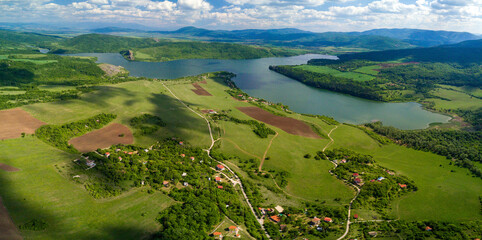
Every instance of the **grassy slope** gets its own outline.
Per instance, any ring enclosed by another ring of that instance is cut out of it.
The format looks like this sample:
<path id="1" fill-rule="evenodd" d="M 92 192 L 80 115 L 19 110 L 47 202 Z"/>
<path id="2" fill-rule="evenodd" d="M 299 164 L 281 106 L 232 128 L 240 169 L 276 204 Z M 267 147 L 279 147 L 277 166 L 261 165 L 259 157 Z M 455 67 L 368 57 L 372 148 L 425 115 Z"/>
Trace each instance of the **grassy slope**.
<path id="1" fill-rule="evenodd" d="M 383 166 L 394 170 L 414 180 L 419 189 L 416 193 L 411 193 L 400 199 L 394 201 L 393 213 L 397 217 L 407 220 L 420 220 L 424 219 L 439 220 L 460 220 L 481 219 L 479 197 L 482 193 L 481 184 L 481 180 L 470 176 L 467 170 L 449 165 L 449 161 L 443 157 L 430 153 L 415 150 L 395 145 L 391 145 L 380 147 L 372 140 L 360 130 L 347 126 L 343 126 L 331 133 L 336 142 L 329 148 L 336 147 L 345 147 L 368 154 L 373 155 L 378 163 Z M 453 169 L 456 172 L 449 172 Z M 438 166 L 442 164 L 443 167 Z"/>
<path id="2" fill-rule="evenodd" d="M 308 51 L 279 50 L 262 47 L 255 47 L 246 45 L 214 42 L 215 43 L 195 42 L 169 42 L 171 43 L 155 44 L 161 46 L 156 46 L 144 48 L 138 48 L 134 50 L 134 56 L 136 61 L 169 61 L 181 59 L 246 59 L 281 56 L 290 56 L 305 53 Z"/>
<path id="3" fill-rule="evenodd" d="M 450 101 L 439 99 L 429 99 L 429 101 L 433 101 L 437 110 L 461 109 L 470 109 L 474 110 L 478 108 L 482 107 L 482 100 L 471 96 L 467 94 L 462 92 L 445 89 L 437 88 L 436 90 L 432 91 L 434 95 L 442 97 L 450 100 Z M 477 94 L 478 94 L 478 90 L 472 90 Z"/>
<path id="4" fill-rule="evenodd" d="M 62 165 L 73 160 L 75 156 L 57 150 L 32 137 L 10 140 L 0 142 L 1 162 L 23 169 L 18 172 L 0 173 L 0 193 L 15 223 L 21 224 L 34 219 L 42 219 L 48 222 L 49 228 L 45 231 L 22 231 L 23 236 L 28 239 L 132 239 L 157 230 L 158 226 L 154 221 L 159 211 L 169 206 L 173 202 L 168 197 L 158 192 L 151 195 L 138 190 L 119 196 L 113 199 L 95 200 L 79 185 L 61 175 L 54 165 L 58 165 L 62 171 Z M 140 215 L 145 212 L 145 216 Z"/>
<path id="5" fill-rule="evenodd" d="M 307 153 L 311 153 L 313 156 L 315 152 L 320 150 L 328 143 L 328 139 L 312 139 L 288 134 L 277 128 L 269 126 L 280 134 L 273 142 L 267 156 L 270 156 L 271 160 L 266 160 L 263 169 L 266 171 L 270 169 L 279 171 L 283 170 L 291 173 L 286 191 L 291 194 L 310 200 L 325 200 L 329 203 L 333 203 L 334 198 L 341 198 L 343 203 L 348 202 L 353 195 L 353 191 L 331 176 L 327 171 L 333 167 L 331 163 L 302 158 Z M 169 87 L 184 101 L 197 103 L 195 108 L 204 109 L 214 109 L 218 111 L 232 109 L 230 115 L 242 119 L 251 119 L 246 115 L 233 107 L 238 106 L 252 106 L 250 104 L 233 100 L 228 94 L 223 91 L 228 88 L 223 85 L 214 81 L 208 80 L 208 84 L 199 84 L 214 96 L 199 96 L 192 92 L 193 87 L 189 85 L 174 85 Z M 229 140 L 228 144 L 223 144 L 222 151 L 237 155 L 242 154 L 249 158 L 253 158 L 232 146 L 234 142 L 242 149 L 252 154 L 262 157 L 272 136 L 266 139 L 261 139 L 254 134 L 251 129 L 243 125 L 238 125 L 230 123 L 223 123 L 225 132 L 222 137 Z M 319 120 L 294 114 L 292 117 L 310 120 L 324 127 L 322 129 L 331 129 Z"/>
<path id="6" fill-rule="evenodd" d="M 357 81 L 368 81 L 374 79 L 375 77 L 373 76 L 361 73 L 351 72 L 344 72 L 338 71 L 332 68 L 324 66 L 304 65 L 297 67 L 307 71 L 315 72 L 319 73 L 328 74 L 338 77 L 342 77 L 350 79 Z M 367 69 L 363 69 L 364 72 Z"/>
<path id="7" fill-rule="evenodd" d="M 207 128 L 204 123 L 204 121 L 183 107 L 179 102 L 168 95 L 165 95 L 166 91 L 159 82 L 141 81 L 137 81 L 99 87 L 99 91 L 83 95 L 81 99 L 50 103 L 29 105 L 22 107 L 27 111 L 31 112 L 34 116 L 43 121 L 50 124 L 57 124 L 84 119 L 90 116 L 104 112 L 118 114 L 118 118 L 114 121 L 124 124 L 128 126 L 130 119 L 143 113 L 151 113 L 159 116 L 168 124 L 154 135 L 135 138 L 135 144 L 150 145 L 160 138 L 167 136 L 181 137 L 194 145 L 198 145 L 205 146 L 208 142 Z"/>
<path id="8" fill-rule="evenodd" d="M 336 142 L 330 147 L 344 147 L 374 155 L 379 164 L 397 171 L 415 181 L 420 190 L 394 202 L 394 211 L 400 215 L 402 219 L 432 219 L 455 220 L 480 219 L 478 198 L 482 193 L 479 179 L 469 177 L 463 169 L 452 167 L 457 172 L 451 173 L 447 161 L 442 157 L 393 145 L 381 147 L 373 140 L 360 130 L 341 124 L 332 135 Z M 159 82 L 140 81 L 100 87 L 100 91 L 84 95 L 82 99 L 63 102 L 31 105 L 23 107 L 42 120 L 51 123 L 59 123 L 77 120 L 101 112 L 111 112 L 120 115 L 116 121 L 127 124 L 130 117 L 146 112 L 157 114 L 167 122 L 167 127 L 153 136 L 142 138 L 136 138 L 136 142 L 144 144 L 152 143 L 157 138 L 167 136 L 181 136 L 192 144 L 204 146 L 209 142 L 205 121 L 187 110 L 171 97 Z M 288 134 L 277 128 L 270 126 L 280 134 L 274 141 L 267 155 L 272 158 L 264 163 L 263 170 L 284 170 L 290 172 L 289 184 L 285 191 L 298 197 L 289 199 L 261 188 L 261 193 L 270 198 L 267 203 L 294 205 L 302 199 L 327 201 L 327 204 L 338 204 L 333 198 L 341 198 L 340 204 L 346 204 L 355 192 L 333 177 L 327 171 L 334 166 L 328 162 L 302 158 L 305 153 L 313 154 L 324 147 L 329 141 L 325 139 L 310 139 Z M 233 110 L 228 114 L 241 119 L 250 118 L 234 108 L 238 106 L 251 106 L 247 103 L 236 101 L 223 91 L 227 88 L 222 84 L 209 79 L 207 84 L 199 84 L 214 96 L 199 96 L 190 90 L 194 88 L 189 82 L 167 82 L 168 87 L 185 102 L 195 109 Z M 234 147 L 233 141 L 242 149 L 257 156 L 262 156 L 272 136 L 267 139 L 260 139 L 246 126 L 220 122 L 221 136 L 231 141 L 221 141 L 221 150 L 247 159 L 252 157 Z M 292 113 L 291 117 L 317 123 L 326 134 L 334 126 L 329 126 L 317 119 L 307 117 Z M 264 184 L 273 184 L 271 179 L 261 179 Z"/>

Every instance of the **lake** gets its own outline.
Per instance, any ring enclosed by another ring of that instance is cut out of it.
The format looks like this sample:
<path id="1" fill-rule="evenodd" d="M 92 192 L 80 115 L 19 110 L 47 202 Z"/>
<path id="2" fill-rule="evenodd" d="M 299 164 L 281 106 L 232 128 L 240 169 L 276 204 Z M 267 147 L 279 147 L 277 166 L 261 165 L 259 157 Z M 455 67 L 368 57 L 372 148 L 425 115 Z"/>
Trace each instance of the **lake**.
<path id="1" fill-rule="evenodd" d="M 304 64 L 309 60 L 315 58 L 338 59 L 334 56 L 313 54 L 290 57 L 241 60 L 223 60 L 201 59 L 179 60 L 167 62 L 143 62 L 127 61 L 119 53 L 84 53 L 80 54 L 71 54 L 78 56 L 92 56 L 97 57 L 99 62 L 122 66 L 128 70 L 132 76 L 139 76 L 162 79 L 172 79 L 209 72 L 220 71 L 227 71 L 235 73 L 237 77 L 233 79 L 239 88 L 252 96 L 263 98 L 272 102 L 281 102 L 289 106 L 291 110 L 302 113 L 325 115 L 334 117 L 337 121 L 355 124 L 359 124 L 374 121 L 381 121 L 385 124 L 402 129 L 419 129 L 428 127 L 429 123 L 438 122 L 447 122 L 451 117 L 423 110 L 419 103 L 388 103 L 371 101 L 347 95 L 310 87 L 268 69 L 269 65 L 287 65 Z"/>

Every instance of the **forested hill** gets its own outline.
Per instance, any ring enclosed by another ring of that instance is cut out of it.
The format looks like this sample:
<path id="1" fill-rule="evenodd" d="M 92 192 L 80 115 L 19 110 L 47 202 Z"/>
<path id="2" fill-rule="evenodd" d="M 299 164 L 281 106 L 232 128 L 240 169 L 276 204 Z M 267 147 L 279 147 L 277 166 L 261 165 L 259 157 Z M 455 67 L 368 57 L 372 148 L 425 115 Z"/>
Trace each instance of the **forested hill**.
<path id="1" fill-rule="evenodd" d="M 317 33 L 290 28 L 282 29 L 253 29 L 226 31 L 227 30 L 213 30 L 191 27 L 187 27 L 174 31 L 156 31 L 150 32 L 164 35 L 169 37 L 182 38 L 200 38 L 211 41 L 238 42 L 265 44 L 269 44 L 278 46 L 295 47 L 339 47 L 362 48 L 372 50 L 396 49 L 414 47 L 410 44 L 393 38 L 382 36 L 369 36 L 371 35 L 357 36 L 347 33 L 333 32 Z"/>
<path id="2" fill-rule="evenodd" d="M 58 43 L 58 45 L 54 45 L 52 49 L 54 53 L 68 53 L 91 52 L 98 52 L 102 53 L 109 52 L 119 52 L 123 50 L 127 50 L 132 48 L 136 48 L 149 47 L 156 43 L 155 39 L 145 38 L 123 37 L 110 35 L 100 34 L 85 34 L 72 38 L 66 39 Z"/>
<path id="3" fill-rule="evenodd" d="M 482 40 L 473 40 L 471 41 L 467 41 L 453 45 L 445 45 L 437 47 L 392 50 L 357 53 L 341 55 L 339 57 L 340 60 L 345 61 L 357 59 L 363 60 L 380 61 L 391 61 L 405 58 L 406 61 L 425 62 L 437 62 L 450 63 L 469 64 L 473 63 L 480 64 L 482 63 Z"/>
<path id="4" fill-rule="evenodd" d="M 458 43 L 463 41 L 479 39 L 481 38 L 471 33 L 465 32 L 443 31 L 426 30 L 418 29 L 375 29 L 362 32 L 356 32 L 350 33 L 356 35 L 372 35 L 383 36 L 401 40 L 411 44 L 423 47 L 427 47 L 447 44 L 451 44 Z"/>
<path id="5" fill-rule="evenodd" d="M 59 41 L 60 37 L 53 36 L 40 34 L 36 33 L 23 32 L 19 32 L 7 30 L 0 30 L 0 49 L 11 48 L 25 47 L 29 45 L 41 46 L 51 42 Z"/>
<path id="6" fill-rule="evenodd" d="M 150 38 L 125 37 L 101 34 L 87 34 L 63 40 L 51 46 L 53 53 L 69 53 L 92 52 L 104 53 L 113 52 L 123 52 L 128 60 L 147 61 L 168 61 L 180 59 L 206 58 L 215 59 L 246 59 L 283 56 L 291 56 L 308 52 L 301 50 L 295 50 L 254 46 L 250 46 L 241 44 L 212 42 L 188 41 L 180 41 L 162 40 Z"/>

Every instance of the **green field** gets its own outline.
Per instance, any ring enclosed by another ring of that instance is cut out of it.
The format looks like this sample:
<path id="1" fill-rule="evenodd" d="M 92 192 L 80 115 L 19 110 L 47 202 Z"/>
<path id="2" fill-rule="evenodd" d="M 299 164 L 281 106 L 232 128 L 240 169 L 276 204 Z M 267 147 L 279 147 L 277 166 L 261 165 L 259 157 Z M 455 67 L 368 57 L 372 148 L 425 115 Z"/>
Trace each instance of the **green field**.
<path id="1" fill-rule="evenodd" d="M 57 60 L 46 60 L 38 59 L 47 56 L 43 54 L 14 54 L 12 55 L 0 55 L 0 60 L 5 60 L 7 59 L 12 61 L 29 62 L 36 64 L 44 64 L 58 62 Z M 12 58 L 8 57 L 11 56 L 12 56 Z"/>
<path id="2" fill-rule="evenodd" d="M 362 73 L 354 72 L 342 72 L 329 67 L 323 66 L 306 65 L 302 65 L 298 67 L 296 67 L 307 71 L 308 71 L 325 74 L 329 74 L 332 75 L 336 77 L 341 77 L 351 79 L 355 81 L 368 81 L 372 80 L 376 77 L 374 76 Z"/>
<path id="3" fill-rule="evenodd" d="M 478 219 L 482 219 L 480 212 L 480 203 L 479 198 L 482 194 L 482 180 L 471 176 L 466 169 L 461 168 L 449 165 L 450 161 L 440 156 L 430 153 L 408 149 L 394 145 L 390 145 L 372 153 L 377 161 L 382 165 L 396 170 L 414 180 L 418 187 L 418 191 L 394 202 L 393 213 L 402 219 L 409 220 L 419 220 L 428 219 L 433 220 L 454 221 L 452 220 L 462 221 Z"/>
<path id="4" fill-rule="evenodd" d="M 96 200 L 79 184 L 63 175 L 71 162 L 77 157 L 55 149 L 33 137 L 28 137 L 12 140 L 5 140 L 0 142 L 1 162 L 22 169 L 17 172 L 0 172 L 0 190 L 2 198 L 14 222 L 18 225 L 25 223 L 34 219 L 43 220 L 48 223 L 48 228 L 43 231 L 22 231 L 23 236 L 27 239 L 135 239 L 157 230 L 158 226 L 155 220 L 158 212 L 172 204 L 172 200 L 160 192 L 148 194 L 140 188 L 111 199 Z"/>
<path id="5" fill-rule="evenodd" d="M 359 73 L 371 75 L 377 75 L 378 73 L 379 72 L 375 70 L 382 68 L 381 67 L 380 65 L 369 65 L 371 66 L 367 66 L 361 67 L 355 70 L 354 71 Z"/>
<path id="6" fill-rule="evenodd" d="M 291 194 L 307 200 L 320 200 L 332 204 L 338 204 L 333 201 L 336 198 L 344 199 L 340 202 L 346 202 L 354 195 L 353 191 L 342 183 L 331 176 L 328 171 L 334 166 L 330 163 L 302 158 L 307 152 L 313 155 L 329 142 L 327 139 L 313 139 L 289 134 L 278 128 L 271 126 L 279 135 L 273 142 L 271 147 L 267 154 L 271 160 L 266 160 L 263 166 L 263 170 L 287 171 L 291 174 L 286 191 Z M 226 110 L 231 110 L 230 115 L 240 119 L 249 119 L 251 118 L 235 108 L 237 106 L 252 106 L 251 104 L 237 101 L 232 99 L 224 90 L 228 89 L 225 85 L 211 80 L 207 80 L 207 84 L 199 84 L 205 89 L 214 96 L 200 96 L 195 94 L 191 89 L 195 89 L 191 85 L 171 84 L 169 86 L 177 96 L 187 103 L 198 103 L 193 107 L 196 109 L 213 109 L 217 111 Z M 222 145 L 221 150 L 230 154 L 245 155 L 247 159 L 253 157 L 242 152 L 244 151 L 257 156 L 262 157 L 272 137 L 272 136 L 267 139 L 262 139 L 256 136 L 250 129 L 244 125 L 238 125 L 228 122 L 223 122 L 221 139 L 226 139 L 227 143 Z M 318 119 L 302 116 L 298 114 L 293 114 L 289 117 L 307 120 L 316 123 L 326 131 L 331 128 Z M 240 150 L 232 144 L 235 143 L 241 150 Z"/>
<path id="7" fill-rule="evenodd" d="M 157 141 L 156 139 L 162 138 L 167 136 L 180 137 L 194 145 L 206 146 L 209 138 L 207 134 L 208 130 L 203 120 L 185 108 L 176 100 L 165 94 L 165 90 L 160 82 L 144 81 L 137 81 L 105 86 L 99 86 L 97 91 L 83 95 L 81 99 L 49 103 L 28 105 L 23 108 L 31 113 L 39 119 L 47 123 L 54 124 L 58 124 L 80 120 L 101 113 L 113 113 L 119 115 L 115 121 L 128 126 L 130 119 L 143 113 L 150 113 L 159 116 L 167 123 L 166 127 L 162 128 L 156 133 L 152 135 L 135 137 L 135 144 L 148 146 Z"/>
<path id="8" fill-rule="evenodd" d="M 433 94 L 450 100 L 451 101 L 440 99 L 429 99 L 435 103 L 435 108 L 439 110 L 458 109 L 471 109 L 473 110 L 482 107 L 482 99 L 471 96 L 463 92 L 459 91 L 448 90 L 448 89 L 437 88 L 437 89 L 433 91 Z M 480 89 L 478 90 L 473 90 L 476 94 L 480 94 Z"/>
<path id="9" fill-rule="evenodd" d="M 407 220 L 424 220 L 424 219 L 449 221 L 454 220 L 460 221 L 467 220 L 482 219 L 479 212 L 480 206 L 479 197 L 482 193 L 481 180 L 470 175 L 467 169 L 457 167 L 448 164 L 451 162 L 444 157 L 429 153 L 406 148 L 401 146 L 391 145 L 380 147 L 372 140 L 360 130 L 347 126 L 343 126 L 333 132 L 332 135 L 336 142 L 329 148 L 343 147 L 352 149 L 367 154 L 373 155 L 378 164 L 393 170 L 414 180 L 419 190 L 414 193 L 410 193 L 402 198 L 393 202 L 392 213 L 396 218 Z"/>
<path id="10" fill-rule="evenodd" d="M 155 219 L 159 211 L 172 204 L 171 200 L 160 192 L 149 195 L 141 187 L 111 199 L 94 200 L 81 185 L 70 180 L 66 172 L 75 156 L 56 150 L 33 137 L 0 141 L 1 162 L 22 169 L 22 171 L 2 174 L 0 192 L 16 224 L 21 224 L 34 219 L 45 219 L 49 224 L 49 229 L 41 232 L 21 231 L 25 237 L 38 239 L 71 238 L 131 239 L 157 230 Z M 85 94 L 80 99 L 28 105 L 21 107 L 47 124 L 60 124 L 85 119 L 99 113 L 115 113 L 118 117 L 113 121 L 129 126 L 130 119 L 144 113 L 155 114 L 167 124 L 154 134 L 135 137 L 135 144 L 149 146 L 158 140 L 167 137 L 179 137 L 194 146 L 208 147 L 210 141 L 206 121 L 183 106 L 168 90 L 166 86 L 189 107 L 209 118 L 202 110 L 212 109 L 218 112 L 223 112 L 235 118 L 246 120 L 251 118 L 235 108 L 254 105 L 235 100 L 225 91 L 229 89 L 221 80 L 210 79 L 210 74 L 173 81 L 139 81 L 97 86 L 95 91 Z M 259 138 L 250 126 L 233 122 L 209 120 L 214 129 L 214 138 L 219 138 L 215 150 L 231 156 L 238 156 L 225 162 L 242 177 L 257 185 L 264 201 L 262 206 L 272 206 L 276 205 L 302 207 L 304 202 L 316 202 L 331 206 L 346 206 L 356 192 L 328 172 L 335 166 L 329 161 L 303 157 L 308 153 L 313 156 L 331 142 L 328 138 L 316 139 L 293 135 L 273 126 L 267 126 L 278 133 L 277 137 Z M 361 153 L 373 155 L 377 163 L 415 181 L 418 190 L 392 202 L 391 216 L 406 220 L 437 220 L 460 221 L 481 219 L 479 197 L 482 193 L 480 179 L 471 177 L 466 169 L 453 166 L 443 157 L 394 145 L 381 146 L 364 132 L 351 126 L 341 124 L 330 134 L 335 141 L 328 148 L 348 148 Z M 320 119 L 295 113 L 290 114 L 268 107 L 272 111 L 316 125 L 324 135 L 328 133 L 337 126 L 327 124 Z M 265 152 L 267 157 L 262 167 L 262 173 L 272 173 L 288 172 L 287 186 L 275 191 L 279 182 L 270 177 L 253 176 Z M 193 92 L 192 81 L 206 80 L 198 84 L 213 96 L 200 96 Z M 364 218 L 379 216 L 370 209 L 354 209 Z M 54 91 L 70 87 L 41 86 L 42 89 Z M 247 167 L 245 161 L 254 158 L 254 167 Z"/>

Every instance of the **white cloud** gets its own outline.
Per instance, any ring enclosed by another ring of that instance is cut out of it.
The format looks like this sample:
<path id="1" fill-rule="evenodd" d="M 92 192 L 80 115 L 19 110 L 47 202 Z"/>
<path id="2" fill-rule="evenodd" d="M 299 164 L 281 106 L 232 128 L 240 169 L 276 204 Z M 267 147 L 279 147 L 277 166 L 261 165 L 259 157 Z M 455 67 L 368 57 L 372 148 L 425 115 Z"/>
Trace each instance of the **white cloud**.
<path id="1" fill-rule="evenodd" d="M 180 7 L 186 8 L 192 10 L 211 10 L 212 8 L 212 7 L 207 1 L 201 0 L 178 0 L 178 3 Z"/>
<path id="2" fill-rule="evenodd" d="M 94 7 L 93 5 L 87 2 L 73 2 L 72 5 L 74 8 L 79 9 L 93 9 Z"/>
<path id="3" fill-rule="evenodd" d="M 418 0 L 410 2 L 401 0 L 285 0 L 226 0 L 229 5 L 216 8 L 209 3 L 217 0 L 76 0 L 72 3 L 67 5 L 56 4 L 51 0 L 0 0 L 0 21 L 46 21 L 69 22 L 80 21 L 133 22 L 154 26 L 173 28 L 192 24 L 202 27 L 221 29 L 264 28 L 274 28 L 293 27 L 316 31 L 359 31 L 376 28 L 416 28 L 467 31 L 482 33 L 482 0 Z"/>
<path id="4" fill-rule="evenodd" d="M 107 0 L 90 0 L 87 2 L 94 4 L 109 4 L 109 1 Z"/>

